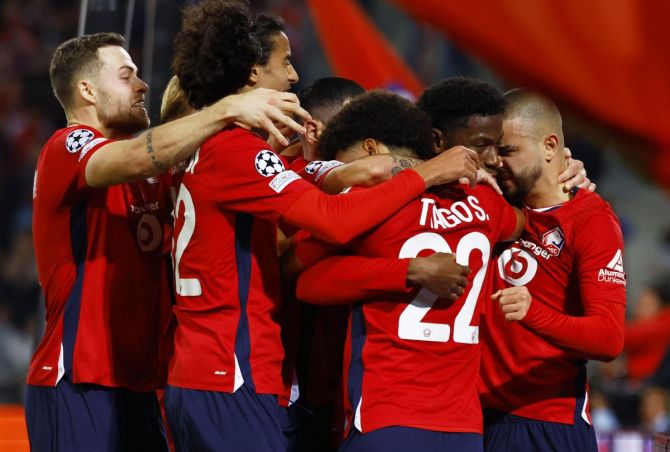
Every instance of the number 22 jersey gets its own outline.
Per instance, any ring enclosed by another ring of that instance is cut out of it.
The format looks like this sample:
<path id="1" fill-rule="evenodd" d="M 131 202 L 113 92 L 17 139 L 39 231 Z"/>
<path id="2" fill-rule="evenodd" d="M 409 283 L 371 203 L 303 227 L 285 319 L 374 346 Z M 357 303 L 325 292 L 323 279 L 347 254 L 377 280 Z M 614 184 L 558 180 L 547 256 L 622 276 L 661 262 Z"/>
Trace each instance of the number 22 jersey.
<path id="1" fill-rule="evenodd" d="M 479 327 L 479 298 L 491 296 L 486 273 L 492 245 L 511 236 L 516 225 L 516 215 L 511 207 L 488 187 L 478 186 L 473 189 L 458 185 L 449 194 L 428 192 L 405 207 L 379 227 L 355 242 L 353 248 L 354 254 L 367 257 L 406 258 L 431 255 L 435 252 L 455 253 L 459 264 L 470 266 L 469 284 L 464 294 L 455 301 L 441 299 L 424 287 L 407 294 L 390 294 L 355 304 L 352 309 L 345 353 L 345 382 L 348 429 L 353 425 L 362 432 L 395 425 L 449 432 L 482 432 L 482 417 L 476 386 L 480 356 L 478 333 Z"/>

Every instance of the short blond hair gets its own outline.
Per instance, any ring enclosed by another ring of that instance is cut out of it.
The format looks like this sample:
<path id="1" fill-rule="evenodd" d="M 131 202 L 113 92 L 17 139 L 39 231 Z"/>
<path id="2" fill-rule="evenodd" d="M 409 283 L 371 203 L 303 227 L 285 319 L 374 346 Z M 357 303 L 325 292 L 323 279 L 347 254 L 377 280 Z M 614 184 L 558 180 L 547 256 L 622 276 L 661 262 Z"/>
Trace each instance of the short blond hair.
<path id="1" fill-rule="evenodd" d="M 163 93 L 161 102 L 160 117 L 161 123 L 165 123 L 191 114 L 194 110 L 190 104 L 183 90 L 180 85 L 178 77 L 175 74 L 169 81 Z"/>

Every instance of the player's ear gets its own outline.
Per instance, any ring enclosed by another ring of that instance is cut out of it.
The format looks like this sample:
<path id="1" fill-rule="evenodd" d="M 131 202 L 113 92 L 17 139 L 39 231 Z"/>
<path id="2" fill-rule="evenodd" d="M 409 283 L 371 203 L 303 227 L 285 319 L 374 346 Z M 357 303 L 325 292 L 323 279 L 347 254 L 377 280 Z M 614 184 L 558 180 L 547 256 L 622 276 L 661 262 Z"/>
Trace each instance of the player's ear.
<path id="1" fill-rule="evenodd" d="M 77 84 L 77 90 L 80 96 L 86 101 L 92 104 L 96 104 L 97 99 L 94 88 L 90 81 L 84 80 L 80 80 Z"/>
<path id="2" fill-rule="evenodd" d="M 445 148 L 445 141 L 443 133 L 439 130 L 435 128 L 432 129 L 432 134 L 433 150 L 436 155 L 441 153 Z"/>
<path id="3" fill-rule="evenodd" d="M 379 149 L 378 148 L 377 143 L 374 139 L 370 138 L 366 138 L 362 143 L 363 150 L 369 155 L 375 155 L 379 153 Z"/>
<path id="4" fill-rule="evenodd" d="M 257 65 L 254 65 L 251 70 L 248 82 L 248 84 L 252 86 L 258 83 L 259 79 L 259 69 Z"/>
<path id="5" fill-rule="evenodd" d="M 324 127 L 320 127 L 320 121 L 313 119 L 311 119 L 304 122 L 305 133 L 305 137 L 308 142 L 311 146 L 316 146 L 320 138 L 323 128 Z"/>
<path id="6" fill-rule="evenodd" d="M 559 150 L 560 140 L 556 134 L 553 133 L 545 136 L 543 143 L 544 147 L 544 157 L 547 162 L 551 162 Z"/>

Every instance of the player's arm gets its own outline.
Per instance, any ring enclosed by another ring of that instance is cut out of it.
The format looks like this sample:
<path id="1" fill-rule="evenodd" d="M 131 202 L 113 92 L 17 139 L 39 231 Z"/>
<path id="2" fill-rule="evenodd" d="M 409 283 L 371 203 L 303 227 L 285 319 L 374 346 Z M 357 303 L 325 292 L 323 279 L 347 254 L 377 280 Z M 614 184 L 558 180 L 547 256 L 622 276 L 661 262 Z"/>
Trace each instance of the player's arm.
<path id="1" fill-rule="evenodd" d="M 349 187 L 360 186 L 373 186 L 388 180 L 406 169 L 412 168 L 424 162 L 418 159 L 390 154 L 384 154 L 367 157 L 332 169 L 318 181 L 318 185 L 325 193 L 336 194 Z M 478 169 L 476 175 L 476 183 L 486 184 L 492 187 L 497 193 L 502 195 L 502 192 L 493 176 L 483 169 Z M 469 182 L 467 178 L 461 178 L 460 182 L 465 183 Z"/>
<path id="2" fill-rule="evenodd" d="M 421 160 L 412 158 L 399 156 L 391 154 L 384 154 L 367 157 L 335 168 L 325 175 L 319 186 L 326 193 L 336 194 L 349 187 L 360 186 L 373 186 L 388 180 L 395 175 L 399 174 L 402 170 L 414 167 L 422 162 Z"/>
<path id="3" fill-rule="evenodd" d="M 443 298 L 454 300 L 462 295 L 467 284 L 467 276 L 470 272 L 469 268 L 456 263 L 454 254 L 437 253 L 430 256 L 407 259 L 375 258 L 356 256 L 333 256 L 319 262 L 306 269 L 298 278 L 297 296 L 300 300 L 315 304 L 347 304 L 391 293 L 409 293 L 413 287 L 422 286 L 427 288 Z"/>
<path id="4" fill-rule="evenodd" d="M 327 195 L 315 188 L 303 192 L 281 216 L 284 220 L 308 231 L 316 236 L 332 243 L 345 244 L 357 236 L 382 222 L 405 204 L 418 196 L 431 186 L 439 185 L 465 177 L 474 185 L 478 166 L 477 153 L 467 148 L 458 146 L 396 176 L 390 180 L 371 188 L 350 193 L 345 196 Z"/>
<path id="5" fill-rule="evenodd" d="M 571 349 L 583 354 L 585 358 L 609 361 L 617 357 L 623 350 L 625 314 L 625 277 L 622 266 L 619 271 L 609 267 L 619 268 L 622 263 L 615 258 L 622 256 L 623 240 L 619 226 L 614 215 L 597 214 L 588 219 L 588 227 L 584 221 L 575 241 L 578 280 L 584 311 L 583 316 L 572 316 L 558 312 L 540 303 L 531 303 L 528 313 L 521 321 L 522 325 L 559 346 Z M 597 231 L 595 235 L 587 234 L 587 230 Z"/>
<path id="6" fill-rule="evenodd" d="M 286 139 L 272 122 L 283 124 L 303 134 L 303 128 L 289 116 L 296 115 L 307 119 L 310 115 L 300 107 L 296 95 L 289 93 L 283 93 L 265 89 L 258 89 L 246 93 L 228 96 L 209 107 L 191 115 L 145 131 L 133 139 L 110 142 L 103 152 L 97 152 L 91 156 L 86 165 L 85 176 L 87 184 L 92 187 L 105 187 L 120 183 L 156 175 L 164 172 L 176 163 L 188 158 L 205 140 L 218 131 L 236 122 L 263 129 L 280 142 L 286 143 Z"/>

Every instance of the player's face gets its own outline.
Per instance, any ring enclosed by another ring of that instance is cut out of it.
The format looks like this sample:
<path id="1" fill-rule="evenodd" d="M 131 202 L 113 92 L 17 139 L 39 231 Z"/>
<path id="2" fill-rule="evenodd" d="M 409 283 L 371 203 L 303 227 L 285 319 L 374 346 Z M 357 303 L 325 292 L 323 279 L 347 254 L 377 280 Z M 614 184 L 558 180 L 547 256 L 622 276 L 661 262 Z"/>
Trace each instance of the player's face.
<path id="1" fill-rule="evenodd" d="M 497 170 L 501 164 L 498 154 L 498 150 L 503 134 L 502 119 L 502 115 L 483 116 L 473 115 L 468 120 L 465 127 L 460 128 L 451 133 L 447 144 L 447 148 L 457 145 L 461 145 L 469 148 L 477 152 L 479 157 L 480 162 L 485 170 L 495 176 Z"/>
<path id="2" fill-rule="evenodd" d="M 502 160 L 502 166 L 498 171 L 497 181 L 506 198 L 514 204 L 522 204 L 525 198 L 529 194 L 542 173 L 543 169 L 542 155 L 543 155 L 542 139 L 531 134 L 529 129 L 520 118 L 503 121 L 503 129 L 504 133 L 499 153 Z"/>
<path id="3" fill-rule="evenodd" d="M 294 83 L 299 82 L 299 77 L 291 62 L 291 51 L 289 41 L 286 35 L 282 32 L 277 35 L 274 39 L 274 48 L 266 65 L 257 67 L 258 71 L 258 79 L 256 87 L 260 87 L 272 89 L 279 91 L 288 91 Z"/>
<path id="4" fill-rule="evenodd" d="M 103 64 L 93 82 L 97 96 L 97 102 L 96 106 L 98 117 L 101 123 L 110 129 L 122 135 L 129 135 L 149 127 L 149 119 L 144 104 L 144 97 L 148 87 L 146 83 L 139 78 L 136 65 L 132 61 L 130 56 L 123 47 L 109 46 L 98 49 L 99 60 Z"/>

